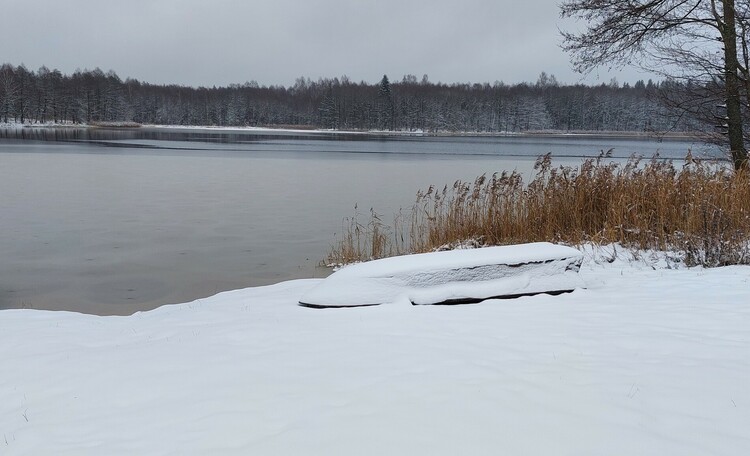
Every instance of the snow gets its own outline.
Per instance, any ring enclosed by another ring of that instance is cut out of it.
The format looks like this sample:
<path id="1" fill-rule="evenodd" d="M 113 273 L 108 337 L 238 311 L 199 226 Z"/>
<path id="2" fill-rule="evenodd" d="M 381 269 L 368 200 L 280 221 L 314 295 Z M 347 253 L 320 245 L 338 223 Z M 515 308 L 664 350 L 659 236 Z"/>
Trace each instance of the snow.
<path id="1" fill-rule="evenodd" d="M 577 249 L 544 242 L 517 245 L 444 251 L 386 258 L 347 266 L 328 277 L 320 284 L 301 297 L 300 304 L 321 307 L 332 307 L 388 304 L 406 301 L 417 304 L 433 304 L 451 301 L 548 292 L 569 291 L 581 286 L 577 273 L 583 256 Z"/>
<path id="2" fill-rule="evenodd" d="M 143 124 L 144 128 L 176 130 L 189 130 L 212 131 L 235 132 L 239 133 L 244 132 L 271 134 L 301 134 L 305 135 L 324 134 L 359 135 L 365 136 L 375 134 L 379 135 L 398 136 L 423 136 L 426 134 L 421 130 L 415 130 L 411 131 L 401 130 L 346 130 L 314 128 L 315 127 L 305 128 L 273 127 L 241 126 L 221 126 L 177 125 Z"/>
<path id="3" fill-rule="evenodd" d="M 19 123 L 15 122 L 1 122 L 0 120 L 0 129 L 10 129 L 15 130 L 24 128 L 24 124 Z"/>
<path id="4" fill-rule="evenodd" d="M 515 454 L 534 455 L 737 455 L 750 453 L 750 267 L 652 269 L 664 261 L 644 255 L 637 261 L 592 261 L 588 254 L 580 273 L 586 288 L 558 296 L 541 295 L 458 306 L 383 306 L 318 311 L 296 305 L 298 299 L 321 281 L 301 280 L 223 293 L 214 297 L 119 318 L 33 310 L 3 310 L 0 316 L 0 455 L 164 455 L 168 454 L 307 455 Z"/>

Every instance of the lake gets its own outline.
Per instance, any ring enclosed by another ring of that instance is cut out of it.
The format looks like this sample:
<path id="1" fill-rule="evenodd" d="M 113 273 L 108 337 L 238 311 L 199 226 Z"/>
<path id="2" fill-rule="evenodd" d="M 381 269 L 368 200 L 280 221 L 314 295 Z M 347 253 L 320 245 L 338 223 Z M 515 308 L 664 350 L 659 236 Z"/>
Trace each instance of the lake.
<path id="1" fill-rule="evenodd" d="M 322 277 L 330 272 L 320 265 L 341 229 L 343 219 L 354 214 L 355 205 L 364 217 L 372 207 L 388 222 L 400 208 L 411 208 L 417 190 L 505 170 L 518 170 L 528 176 L 538 155 L 552 152 L 555 164 L 573 164 L 612 148 L 615 159 L 637 154 L 682 159 L 691 148 L 694 155 L 716 156 L 717 150 L 684 140 L 623 139 L 586 137 L 467 137 L 387 136 L 328 133 L 291 133 L 245 130 L 143 128 L 134 130 L 26 128 L 0 130 L 0 309 L 25 308 L 77 311 L 102 315 L 125 315 L 166 304 L 190 301 L 226 290 L 268 284 L 295 278 Z"/>

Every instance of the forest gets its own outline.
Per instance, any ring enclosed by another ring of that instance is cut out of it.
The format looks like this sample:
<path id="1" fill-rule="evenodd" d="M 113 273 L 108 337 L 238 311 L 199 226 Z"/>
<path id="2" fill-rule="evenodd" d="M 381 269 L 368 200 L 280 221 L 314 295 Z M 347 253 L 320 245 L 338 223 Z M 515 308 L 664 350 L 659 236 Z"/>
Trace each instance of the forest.
<path id="1" fill-rule="evenodd" d="M 314 81 L 303 77 L 298 78 L 293 86 L 264 86 L 251 82 L 220 87 L 194 87 L 152 84 L 131 78 L 121 79 L 114 71 L 78 70 L 69 75 L 43 66 L 34 72 L 21 65 L 3 64 L 0 68 L 0 122 L 32 124 L 94 124 L 98 122 L 134 122 L 140 124 L 221 126 L 266 126 L 355 130 L 385 130 L 443 132 L 605 131 L 614 132 L 647 132 L 662 131 L 691 132 L 701 130 L 701 125 L 666 107 L 659 94 L 669 82 L 638 81 L 632 85 L 614 80 L 598 85 L 560 85 L 554 76 L 542 73 L 536 82 L 509 85 L 502 82 L 488 83 L 432 83 L 426 74 L 420 79 L 413 75 L 405 75 L 401 80 L 391 81 L 384 75 L 378 83 L 354 82 L 345 76 Z"/>

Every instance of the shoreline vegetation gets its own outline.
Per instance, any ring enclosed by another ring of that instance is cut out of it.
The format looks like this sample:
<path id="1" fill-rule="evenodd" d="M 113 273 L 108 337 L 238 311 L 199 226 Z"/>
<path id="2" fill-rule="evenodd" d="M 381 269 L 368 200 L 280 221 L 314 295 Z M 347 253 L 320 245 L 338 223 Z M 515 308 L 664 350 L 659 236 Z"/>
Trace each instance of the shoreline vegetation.
<path id="1" fill-rule="evenodd" d="M 635 252 L 651 250 L 674 252 L 674 260 L 689 265 L 710 267 L 750 263 L 750 176 L 745 172 L 731 170 L 725 163 L 702 161 L 688 155 L 682 164 L 655 158 L 647 160 L 634 156 L 624 164 L 609 161 L 604 151 L 598 158 L 586 160 L 578 167 L 552 165 L 550 154 L 539 157 L 534 167 L 536 174 L 527 184 L 517 171 L 478 176 L 474 182 L 457 181 L 441 188 L 433 186 L 417 192 L 413 208 L 395 215 L 389 224 L 373 209 L 364 216 L 355 209 L 354 216 L 344 219 L 342 229 L 326 260 L 329 265 L 334 266 L 397 255 L 458 248 L 467 248 L 546 241 L 575 246 L 616 244 Z"/>

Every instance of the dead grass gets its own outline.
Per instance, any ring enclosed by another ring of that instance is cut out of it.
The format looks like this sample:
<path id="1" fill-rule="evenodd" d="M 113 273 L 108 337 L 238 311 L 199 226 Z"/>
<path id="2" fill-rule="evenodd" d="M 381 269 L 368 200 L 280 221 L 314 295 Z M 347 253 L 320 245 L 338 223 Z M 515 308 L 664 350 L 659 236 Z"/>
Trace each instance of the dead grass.
<path id="1" fill-rule="evenodd" d="M 619 243 L 631 249 L 671 250 L 681 252 L 689 265 L 719 266 L 733 264 L 750 264 L 750 176 L 714 163 L 705 163 L 688 156 L 682 165 L 653 158 L 645 162 L 635 157 L 624 164 L 606 161 L 603 157 L 587 160 L 579 167 L 552 167 L 550 155 L 538 158 L 535 166 L 536 174 L 527 186 L 518 172 L 505 172 L 480 176 L 473 182 L 456 181 L 453 185 L 418 192 L 416 201 L 408 216 L 401 214 L 389 225 L 385 225 L 372 209 L 368 223 L 360 223 L 360 214 L 345 220 L 344 233 L 328 255 L 331 263 L 347 263 L 401 254 L 431 251 L 467 242 L 494 245 L 541 241 L 548 241 L 574 245 Z"/>

